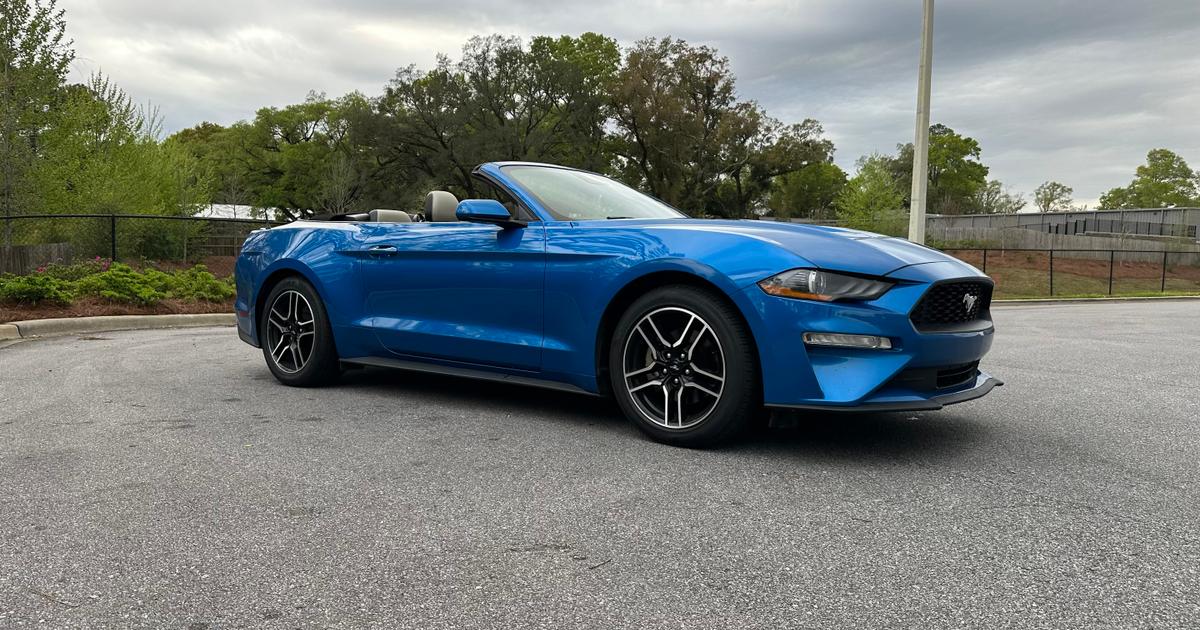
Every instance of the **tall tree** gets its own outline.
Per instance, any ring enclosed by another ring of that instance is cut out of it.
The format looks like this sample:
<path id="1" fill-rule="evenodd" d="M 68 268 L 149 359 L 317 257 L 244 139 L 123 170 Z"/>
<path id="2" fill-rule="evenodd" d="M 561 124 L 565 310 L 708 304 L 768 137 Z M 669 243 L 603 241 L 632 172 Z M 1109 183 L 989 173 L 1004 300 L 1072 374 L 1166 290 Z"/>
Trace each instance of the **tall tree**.
<path id="1" fill-rule="evenodd" d="M 903 196 L 890 170 L 887 156 L 873 155 L 860 158 L 856 175 L 848 181 L 834 202 L 838 219 L 848 227 L 899 236 L 905 232 L 906 216 L 902 206 Z"/>
<path id="2" fill-rule="evenodd" d="M 339 99 L 327 99 L 323 94 L 311 93 L 304 103 L 278 108 L 261 108 L 253 121 L 237 123 L 227 128 L 207 123 L 177 133 L 172 138 L 204 163 L 215 182 L 216 197 L 227 203 L 248 203 L 256 208 L 271 209 L 286 219 L 302 218 L 321 212 L 337 213 L 350 211 L 362 205 L 367 181 L 374 173 L 375 166 L 371 161 L 367 149 L 356 144 L 352 123 L 371 107 L 366 98 L 356 92 Z"/>
<path id="3" fill-rule="evenodd" d="M 527 50 L 519 38 L 495 36 L 471 38 L 463 48 L 461 59 L 457 63 L 442 55 L 434 69 L 422 73 L 411 67 L 401 69 L 378 102 L 377 160 L 395 179 L 444 187 L 474 195 L 477 187 L 470 173 L 477 163 L 494 160 L 529 160 L 553 162 L 605 171 L 608 165 L 605 134 L 607 93 L 620 60 L 619 50 L 612 39 L 590 32 L 577 37 L 534 37 Z"/>
<path id="4" fill-rule="evenodd" d="M 935 124 L 930 127 L 929 151 L 928 207 L 931 212 L 942 214 L 961 214 L 973 211 L 975 205 L 973 201 L 979 190 L 987 184 L 988 167 L 981 162 L 981 147 L 975 139 L 961 135 L 945 125 Z M 889 159 L 888 166 L 900 190 L 907 190 L 912 177 L 913 145 L 909 143 L 897 146 L 897 155 Z M 909 205 L 908 193 L 905 193 L 905 205 Z"/>
<path id="5" fill-rule="evenodd" d="M 847 174 L 833 162 L 816 162 L 805 166 L 794 172 L 781 176 L 774 181 L 769 203 L 772 213 L 778 218 L 799 217 L 814 219 L 830 219 L 833 211 L 833 202 L 847 182 Z"/>
<path id="6" fill-rule="evenodd" d="M 29 174 L 30 188 L 47 213 L 189 215 L 209 200 L 209 180 L 200 163 L 176 142 L 159 142 L 159 118 L 154 110 L 136 106 L 130 97 L 107 79 L 96 74 L 87 84 L 70 86 L 54 124 L 41 135 L 38 160 Z M 133 222 L 122 227 L 121 245 L 130 247 L 140 255 L 178 255 L 187 226 L 177 223 Z M 82 251 L 107 252 L 109 233 L 93 220 L 76 223 L 55 221 L 34 224 L 49 241 L 49 231 L 61 230 L 56 239 L 73 241 Z"/>
<path id="7" fill-rule="evenodd" d="M 767 116 L 755 102 L 738 100 L 728 59 L 707 46 L 692 46 L 680 39 L 648 39 L 640 41 L 627 51 L 625 62 L 617 74 L 612 99 L 615 132 L 613 140 L 618 174 L 625 180 L 678 207 L 693 212 L 740 218 L 766 209 L 762 203 L 774 178 L 798 170 L 808 163 L 830 160 L 834 145 L 821 137 L 822 127 L 813 119 L 789 126 Z"/>
<path id="8" fill-rule="evenodd" d="M 1040 212 L 1069 211 L 1071 207 L 1073 189 L 1061 183 L 1053 181 L 1047 181 L 1037 187 L 1034 192 L 1034 202 Z"/>
<path id="9" fill-rule="evenodd" d="M 744 218 L 768 212 L 766 199 L 775 180 L 798 171 L 810 164 L 824 164 L 832 161 L 833 143 L 822 137 L 822 128 L 815 120 L 809 119 L 799 124 L 786 126 L 760 113 L 745 119 L 741 127 L 748 136 L 728 138 L 721 144 L 725 169 L 719 174 L 717 187 L 706 208 L 708 213 L 727 218 Z"/>
<path id="10" fill-rule="evenodd" d="M 986 214 L 1013 214 L 1020 210 L 1028 204 L 1021 193 L 1014 194 L 998 180 L 993 179 L 989 181 L 976 192 L 974 199 L 974 207 L 973 211 Z"/>
<path id="11" fill-rule="evenodd" d="M 1134 180 L 1127 187 L 1111 189 L 1100 197 L 1099 204 L 1100 209 L 1141 208 L 1153 208 L 1200 205 L 1200 174 L 1192 169 L 1182 157 L 1167 149 L 1155 149 L 1148 152 L 1146 163 L 1137 168 Z"/>
<path id="12" fill-rule="evenodd" d="M 39 149 L 39 137 L 44 133 L 63 98 L 63 90 L 70 62 L 74 57 L 71 41 L 66 39 L 64 11 L 56 7 L 56 0 L 0 0 L 0 205 L 6 218 L 20 208 L 19 194 Z M 11 221 L 5 221 L 5 245 L 11 245 Z"/>

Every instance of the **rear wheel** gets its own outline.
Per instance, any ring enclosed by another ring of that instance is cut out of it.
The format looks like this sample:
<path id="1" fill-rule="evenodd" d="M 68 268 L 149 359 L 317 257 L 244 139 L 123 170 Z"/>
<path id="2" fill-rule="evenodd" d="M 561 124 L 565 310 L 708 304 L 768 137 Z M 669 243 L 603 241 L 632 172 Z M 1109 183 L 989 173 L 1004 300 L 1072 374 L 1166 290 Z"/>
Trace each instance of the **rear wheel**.
<path id="1" fill-rule="evenodd" d="M 314 288 L 305 280 L 292 276 L 278 283 L 267 297 L 259 328 L 264 357 L 271 372 L 282 384 L 293 386 L 317 386 L 335 382 L 340 374 L 339 362 L 326 312 L 322 303 Z"/>
<path id="2" fill-rule="evenodd" d="M 706 446 L 730 439 L 747 426 L 758 405 L 758 375 L 751 336 L 733 307 L 712 292 L 688 286 L 671 286 L 654 290 L 635 301 L 618 321 L 610 346 L 609 368 L 613 391 L 624 412 L 640 429 L 658 441 L 683 446 Z"/>

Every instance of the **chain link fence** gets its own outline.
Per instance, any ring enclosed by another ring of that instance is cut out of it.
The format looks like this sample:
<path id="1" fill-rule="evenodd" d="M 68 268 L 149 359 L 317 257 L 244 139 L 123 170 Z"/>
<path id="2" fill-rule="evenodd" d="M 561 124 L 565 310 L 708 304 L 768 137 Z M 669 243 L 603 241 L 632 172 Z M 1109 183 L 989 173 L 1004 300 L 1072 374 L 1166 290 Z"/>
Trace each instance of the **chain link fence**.
<path id="1" fill-rule="evenodd" d="M 230 275 L 242 243 L 252 230 L 281 224 L 267 220 L 119 214 L 37 214 L 0 217 L 0 273 L 27 274 L 48 263 L 64 264 L 97 257 L 138 264 L 152 264 L 168 267 L 205 263 L 217 276 Z"/>
<path id="2" fill-rule="evenodd" d="M 1200 254 L 1193 252 L 1181 252 L 1150 250 L 1110 250 L 957 248 L 944 251 L 975 266 L 996 280 L 996 298 L 1069 296 L 1138 295 L 1161 293 L 1200 293 Z"/>
<path id="3" fill-rule="evenodd" d="M 69 263 L 98 257 L 137 264 L 151 264 L 166 268 L 205 264 L 216 276 L 229 276 L 244 239 L 253 230 L 282 223 L 267 220 L 144 215 L 57 214 L 53 215 L 21 215 L 2 218 L 4 242 L 12 245 L 0 245 L 0 273 L 27 274 L 48 263 Z M 1129 295 L 1173 292 L 1200 293 L 1200 253 L 1147 250 L 952 248 L 944 251 L 981 269 L 997 281 L 997 298 L 1084 295 Z"/>

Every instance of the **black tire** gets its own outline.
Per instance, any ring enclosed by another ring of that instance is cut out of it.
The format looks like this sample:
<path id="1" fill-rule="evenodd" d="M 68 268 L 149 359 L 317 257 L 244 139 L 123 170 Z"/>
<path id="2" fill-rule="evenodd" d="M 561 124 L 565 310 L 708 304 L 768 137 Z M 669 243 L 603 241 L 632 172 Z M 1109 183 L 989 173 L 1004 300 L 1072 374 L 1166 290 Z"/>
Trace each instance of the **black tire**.
<path id="1" fill-rule="evenodd" d="M 268 368 L 279 382 L 289 386 L 310 387 L 336 383 L 340 375 L 340 364 L 326 310 L 319 296 L 310 283 L 300 277 L 290 277 L 281 281 L 272 289 L 264 303 L 263 311 L 259 317 L 259 339 Z M 311 316 L 311 325 L 292 325 L 291 318 L 298 323 L 307 320 L 306 314 Z M 303 300 L 296 300 L 297 293 Z"/>
<path id="2" fill-rule="evenodd" d="M 653 440 L 678 446 L 705 447 L 731 440 L 750 424 L 760 405 L 759 373 L 753 339 L 739 313 L 723 297 L 711 291 L 686 285 L 673 285 L 652 290 L 633 302 L 617 323 L 609 347 L 609 370 L 612 389 L 619 405 L 630 420 Z M 711 337 L 693 327 L 697 320 L 711 331 Z M 656 407 L 650 394 L 657 398 L 659 388 L 663 402 Z M 672 396 L 677 426 L 672 426 Z M 662 327 L 671 329 L 666 332 L 656 329 Z M 715 398 L 715 403 L 703 401 Z"/>

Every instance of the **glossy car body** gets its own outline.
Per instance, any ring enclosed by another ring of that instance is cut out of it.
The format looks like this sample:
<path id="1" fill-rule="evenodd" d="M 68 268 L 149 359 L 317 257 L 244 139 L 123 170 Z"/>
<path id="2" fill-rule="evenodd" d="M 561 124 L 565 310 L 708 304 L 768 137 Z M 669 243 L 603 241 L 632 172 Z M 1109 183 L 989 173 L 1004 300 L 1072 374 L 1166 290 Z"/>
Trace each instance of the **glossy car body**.
<path id="1" fill-rule="evenodd" d="M 476 175 L 516 199 L 530 220 L 523 227 L 464 222 L 379 223 L 347 221 L 301 221 L 253 233 L 247 240 L 236 265 L 238 330 L 243 341 L 260 346 L 259 325 L 265 295 L 279 279 L 297 274 L 313 285 L 327 309 L 338 356 L 345 362 L 432 370 L 600 394 L 608 389 L 606 345 L 617 317 L 634 298 L 657 286 L 684 283 L 710 288 L 734 306 L 751 332 L 760 369 L 762 400 L 767 406 L 840 410 L 928 410 L 984 395 L 1000 382 L 976 368 L 991 345 L 993 331 L 988 310 L 992 282 L 969 264 L 909 241 L 838 228 L 750 220 L 732 221 L 679 218 L 576 221 L 555 219 L 536 196 L 505 171 L 518 163 L 489 163 L 477 168 Z M 886 279 L 894 286 L 874 300 L 824 302 L 769 295 L 757 283 L 780 272 L 799 268 L 818 269 Z M 977 316 L 968 322 L 920 326 L 913 318 L 924 297 L 939 286 L 979 288 Z M 886 337 L 893 347 L 887 350 L 808 346 L 801 336 L 807 332 L 846 333 Z"/>

